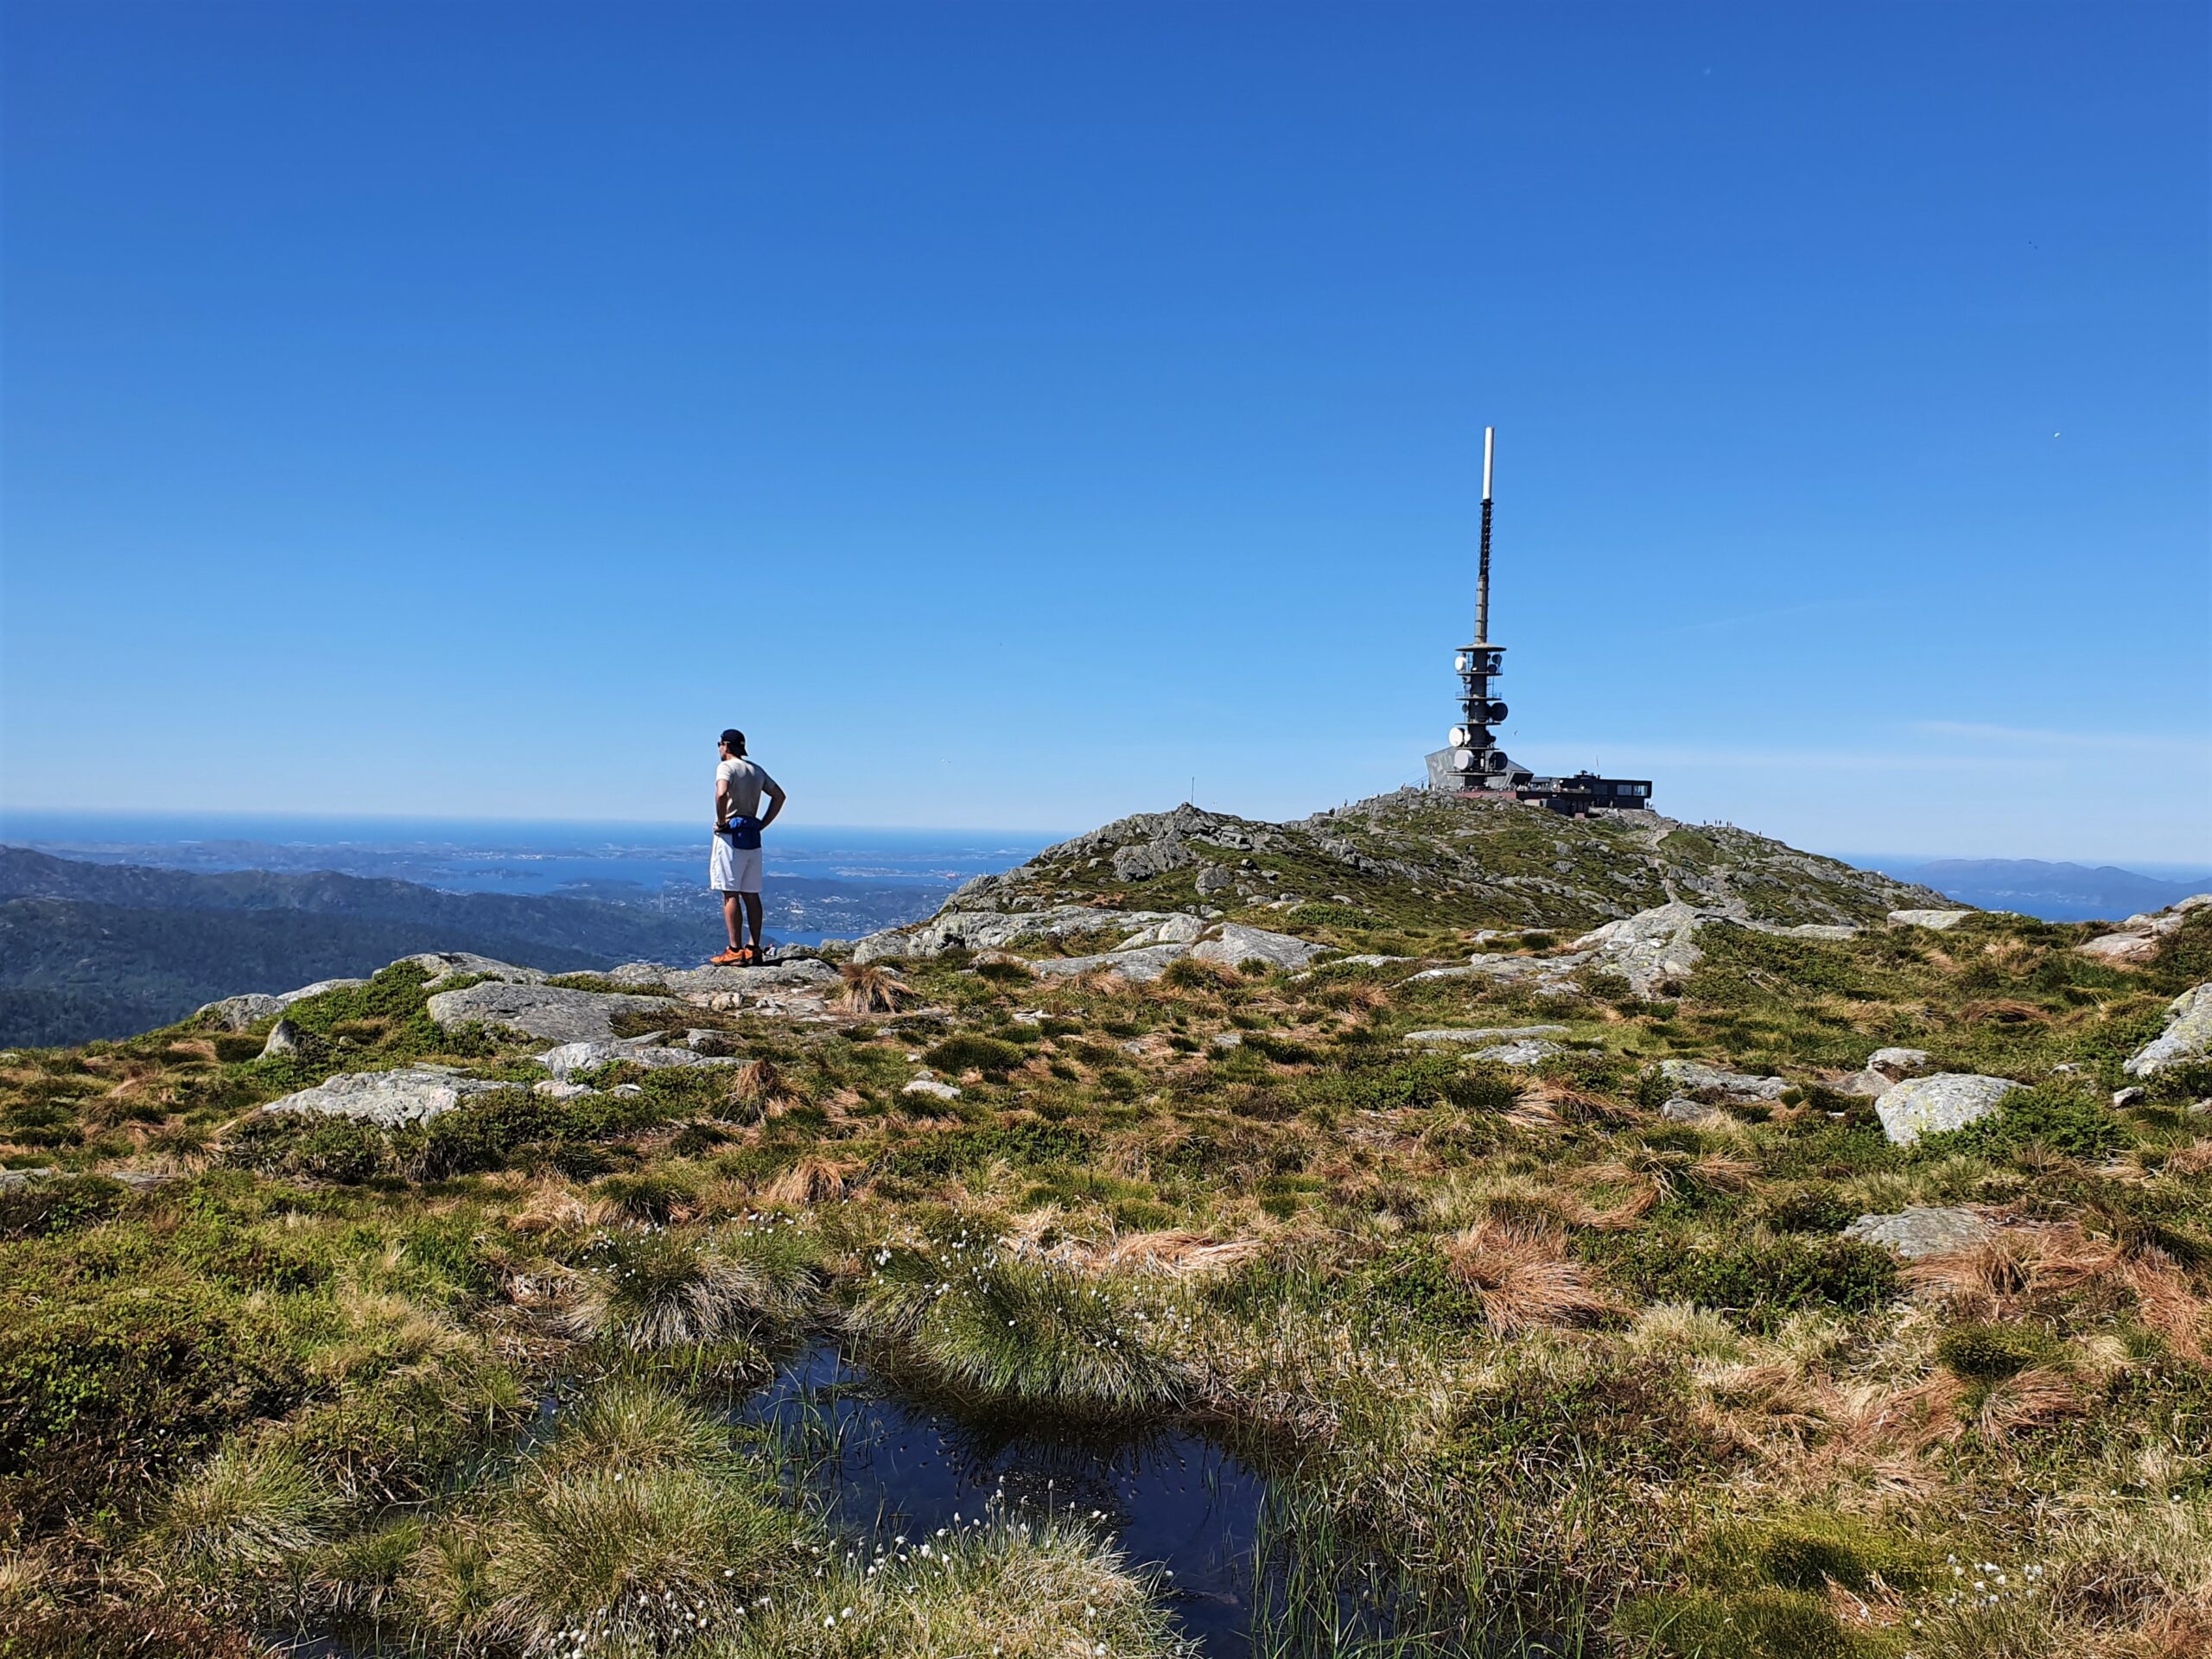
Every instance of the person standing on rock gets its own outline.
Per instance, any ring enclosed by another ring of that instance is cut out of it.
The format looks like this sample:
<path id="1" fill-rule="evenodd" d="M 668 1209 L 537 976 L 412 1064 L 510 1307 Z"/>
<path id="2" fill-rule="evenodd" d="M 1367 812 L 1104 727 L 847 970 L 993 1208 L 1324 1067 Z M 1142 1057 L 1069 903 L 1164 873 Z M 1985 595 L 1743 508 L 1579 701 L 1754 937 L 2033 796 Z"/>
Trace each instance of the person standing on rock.
<path id="1" fill-rule="evenodd" d="M 747 757 L 745 734 L 732 728 L 721 734 L 715 796 L 715 833 L 710 855 L 710 886 L 721 894 L 728 944 L 727 950 L 709 959 L 716 965 L 744 965 L 760 961 L 766 948 L 763 926 L 761 832 L 781 813 L 787 793 L 760 765 Z M 749 923 L 753 945 L 746 946 L 741 914 Z M 764 793 L 770 802 L 766 816 L 759 816 Z"/>

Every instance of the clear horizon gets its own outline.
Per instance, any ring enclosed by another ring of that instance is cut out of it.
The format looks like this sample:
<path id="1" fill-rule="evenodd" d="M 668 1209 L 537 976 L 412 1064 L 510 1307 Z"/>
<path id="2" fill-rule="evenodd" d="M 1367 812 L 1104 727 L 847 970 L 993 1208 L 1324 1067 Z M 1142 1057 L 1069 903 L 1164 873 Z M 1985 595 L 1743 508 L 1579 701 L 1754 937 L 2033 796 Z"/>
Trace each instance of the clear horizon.
<path id="1" fill-rule="evenodd" d="M 200 838 L 183 833 L 188 827 L 213 830 L 226 825 L 302 830 L 321 826 L 373 833 L 378 830 L 470 832 L 486 836 L 500 830 L 553 833 L 622 832 L 652 833 L 673 839 L 695 834 L 695 826 L 677 821 L 628 820 L 460 818 L 410 815 L 245 813 L 137 813 L 78 809 L 0 809 L 0 845 L 17 839 L 66 841 L 80 837 L 36 832 L 59 824 L 81 829 L 163 830 L 175 845 Z M 1040 849 L 1082 834 L 1096 825 L 1049 830 L 998 826 L 836 825 L 796 823 L 783 826 L 777 837 L 794 848 L 816 848 L 842 836 L 900 838 L 933 847 L 958 837 L 999 839 Z M 1809 846 L 1803 849 L 1865 868 L 1909 868 L 1944 861 L 2003 858 L 2002 855 L 1969 849 L 1923 852 Z M 2088 868 L 2113 868 L 2159 880 L 2212 879 L 2212 864 L 2101 858 L 2044 861 Z M 251 842 L 268 837 L 239 835 L 234 838 Z M 307 840 L 305 845 L 340 845 Z"/>
<path id="2" fill-rule="evenodd" d="M 1056 818 L 1078 830 L 1180 802 L 1276 821 L 1413 782 L 1452 718 L 1450 655 L 1470 627 L 1482 427 L 1498 427 L 1496 608 L 1516 760 L 1653 779 L 1657 809 L 1816 847 L 1925 845 L 1985 856 L 2212 868 L 2212 244 L 2202 7 L 1335 7 L 1294 4 L 666 6 L 20 3 L 4 19 L 0 423 L 0 797 L 10 808 L 684 823 L 708 798 L 714 733 L 738 723 L 807 820 L 930 830 Z"/>

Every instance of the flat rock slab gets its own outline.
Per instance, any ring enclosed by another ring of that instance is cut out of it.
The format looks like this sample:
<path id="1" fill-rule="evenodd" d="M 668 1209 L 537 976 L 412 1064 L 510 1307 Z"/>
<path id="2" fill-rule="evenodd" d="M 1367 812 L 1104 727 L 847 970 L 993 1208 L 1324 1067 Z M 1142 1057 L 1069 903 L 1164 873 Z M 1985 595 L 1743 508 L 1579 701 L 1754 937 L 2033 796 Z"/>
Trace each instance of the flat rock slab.
<path id="1" fill-rule="evenodd" d="M 208 1017 L 226 1030 L 236 1032 L 245 1030 L 264 1019 L 281 1012 L 286 1005 L 284 999 L 267 993 L 250 993 L 228 997 L 204 1005 L 196 1011 L 196 1017 Z"/>
<path id="2" fill-rule="evenodd" d="M 930 1077 L 917 1077 L 901 1086 L 901 1095 L 923 1096 L 948 1101 L 959 1098 L 962 1091 L 958 1087 Z"/>
<path id="3" fill-rule="evenodd" d="M 1996 1230 L 1978 1212 L 1963 1207 L 1908 1205 L 1900 1213 L 1862 1215 L 1842 1230 L 1844 1236 L 1891 1248 L 1903 1256 L 1912 1260 L 1970 1248 L 1992 1236 Z"/>
<path id="4" fill-rule="evenodd" d="M 1217 935 L 1201 939 L 1190 947 L 1192 957 L 1237 967 L 1256 959 L 1275 969 L 1300 969 L 1310 965 L 1315 958 L 1325 953 L 1327 948 L 1285 934 L 1231 923 L 1222 925 Z"/>
<path id="5" fill-rule="evenodd" d="M 1542 1039 L 1524 1039 L 1477 1050 L 1475 1058 L 1492 1061 L 1516 1068 L 1533 1066 L 1550 1057 L 1565 1052 L 1560 1045 Z"/>
<path id="6" fill-rule="evenodd" d="M 1676 1058 L 1662 1061 L 1657 1069 L 1662 1077 L 1688 1095 L 1714 1095 L 1739 1103 L 1777 1100 L 1791 1085 L 1783 1077 L 1738 1073 L 1695 1061 Z"/>
<path id="7" fill-rule="evenodd" d="M 647 1070 L 734 1065 L 741 1063 L 736 1058 L 707 1056 L 690 1048 L 666 1046 L 649 1039 L 607 1041 L 582 1041 L 563 1045 L 535 1057 L 557 1080 L 566 1081 L 577 1072 L 591 1071 L 615 1062 L 626 1062 Z"/>
<path id="8" fill-rule="evenodd" d="M 443 1029 L 474 1023 L 510 1027 L 542 1040 L 559 1044 L 613 1040 L 613 1019 L 626 1013 L 660 1014 L 680 1010 L 683 1005 L 666 997 L 594 992 L 494 981 L 431 995 L 426 1007 L 430 1018 Z"/>
<path id="9" fill-rule="evenodd" d="M 1040 977 L 1069 976 L 1103 968 L 1135 983 L 1158 979 L 1170 965 L 1189 953 L 1189 947 L 1180 944 L 1166 944 L 1082 957 L 1039 959 L 1030 963 L 1031 969 Z"/>
<path id="10" fill-rule="evenodd" d="M 340 977 L 320 981 L 277 995 L 275 999 L 280 1007 L 336 989 L 356 988 L 366 984 L 369 981 L 361 977 Z"/>
<path id="11" fill-rule="evenodd" d="M 1892 925 L 1917 926 L 1936 931 L 1943 931 L 1952 928 L 1975 912 L 1967 909 L 1902 909 L 1888 912 L 1886 918 Z"/>
<path id="12" fill-rule="evenodd" d="M 1433 1045 L 1494 1043 L 1505 1039 L 1558 1037 L 1567 1034 L 1571 1027 L 1563 1025 L 1541 1024 L 1529 1026 L 1474 1028 L 1439 1028 L 1408 1033 L 1403 1040 L 1410 1044 Z"/>
<path id="13" fill-rule="evenodd" d="M 2177 997 L 2168 1008 L 2166 1030 L 2124 1063 L 2122 1070 L 2131 1076 L 2151 1077 L 2177 1065 L 2203 1059 L 2212 1053 L 2212 982 L 2197 986 Z"/>
<path id="14" fill-rule="evenodd" d="M 1663 1121 L 1695 1126 L 1732 1122 L 1719 1108 L 1706 1103 L 1684 1097 L 1668 1099 L 1661 1108 L 1660 1115 Z"/>
<path id="15" fill-rule="evenodd" d="M 1946 1073 L 1896 1083 L 1876 1100 L 1875 1109 L 1887 1139 L 1895 1145 L 1911 1145 L 1925 1134 L 1956 1130 L 1993 1113 L 2005 1096 L 2023 1086 L 2012 1080 L 1980 1075 Z"/>
<path id="16" fill-rule="evenodd" d="M 853 961 L 861 963 L 893 957 L 935 957 L 954 949 L 975 950 L 1007 948 L 1025 938 L 1056 938 L 1105 928 L 1151 926 L 1168 919 L 1168 912 L 1109 911 L 1089 906 L 1066 906 L 1033 911 L 946 910 L 925 924 L 867 935 L 854 944 Z"/>
<path id="17" fill-rule="evenodd" d="M 444 1068 L 422 1067 L 390 1071 L 341 1074 L 320 1084 L 269 1103 L 264 1112 L 313 1112 L 363 1120 L 389 1128 L 428 1119 L 454 1109 L 467 1098 L 504 1085 L 459 1077 Z"/>

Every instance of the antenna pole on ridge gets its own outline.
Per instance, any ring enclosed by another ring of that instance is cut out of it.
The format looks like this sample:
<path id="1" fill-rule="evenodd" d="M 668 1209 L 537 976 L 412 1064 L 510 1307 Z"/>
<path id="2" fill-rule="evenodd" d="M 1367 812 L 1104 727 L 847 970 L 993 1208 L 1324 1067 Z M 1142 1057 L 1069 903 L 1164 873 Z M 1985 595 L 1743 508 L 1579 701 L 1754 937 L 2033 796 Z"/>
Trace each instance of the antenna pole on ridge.
<path id="1" fill-rule="evenodd" d="M 1481 645 L 1488 642 L 1492 512 L 1492 490 L 1495 443 L 1495 427 L 1485 427 L 1484 438 L 1477 612 L 1475 641 Z"/>

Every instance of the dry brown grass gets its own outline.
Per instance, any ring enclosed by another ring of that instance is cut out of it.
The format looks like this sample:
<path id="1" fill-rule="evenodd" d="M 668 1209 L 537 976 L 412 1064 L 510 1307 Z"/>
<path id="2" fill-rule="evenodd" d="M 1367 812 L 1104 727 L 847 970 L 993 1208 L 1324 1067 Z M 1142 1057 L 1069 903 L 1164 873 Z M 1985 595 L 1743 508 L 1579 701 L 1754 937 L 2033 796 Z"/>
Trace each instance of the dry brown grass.
<path id="1" fill-rule="evenodd" d="M 1594 1287 L 1590 1268 L 1567 1258 L 1564 1232 L 1521 1221 L 1484 1220 L 1446 1239 L 1441 1246 L 1450 1274 L 1476 1295 L 1489 1325 L 1504 1334 L 1538 1325 L 1566 1325 L 1589 1322 L 1618 1311 L 1613 1300 Z"/>
<path id="2" fill-rule="evenodd" d="M 763 1189 L 760 1197 L 768 1204 L 791 1208 L 845 1198 L 848 1189 L 848 1172 L 842 1166 L 817 1156 L 804 1157 Z"/>
<path id="3" fill-rule="evenodd" d="M 733 1100 L 747 1104 L 757 1104 L 780 1096 L 785 1092 L 785 1083 L 781 1071 L 773 1062 L 763 1058 L 755 1058 L 734 1069 L 730 1079 L 728 1092 Z"/>
<path id="4" fill-rule="evenodd" d="M 880 963 L 844 963 L 838 967 L 842 986 L 837 995 L 837 1006 L 846 1013 L 861 1015 L 893 1014 L 912 997 L 912 992 L 894 972 Z"/>
<path id="5" fill-rule="evenodd" d="M 1923 1258 L 1907 1268 L 1908 1281 L 1961 1318 L 1998 1319 L 2084 1293 L 2104 1293 L 2116 1306 L 2132 1301 L 2143 1322 L 2183 1357 L 2196 1362 L 2205 1357 L 2208 1304 L 2172 1258 L 2152 1245 L 2130 1246 L 2085 1233 L 2077 1223 L 2047 1227 L 2005 1229 L 1969 1249 Z"/>
<path id="6" fill-rule="evenodd" d="M 1977 1421 L 1984 1434 L 1999 1440 L 2018 1430 L 2047 1426 L 2068 1417 L 2085 1415 L 2092 1406 L 2079 1382 L 2069 1373 L 2053 1367 L 2034 1367 L 1992 1385 L 1980 1407 Z"/>
<path id="7" fill-rule="evenodd" d="M 1225 1270 L 1257 1255 L 1263 1247 L 1262 1240 L 1248 1236 L 1223 1241 L 1185 1230 L 1166 1230 L 1122 1236 L 1094 1258 L 1103 1268 L 1132 1268 L 1184 1278 Z"/>

